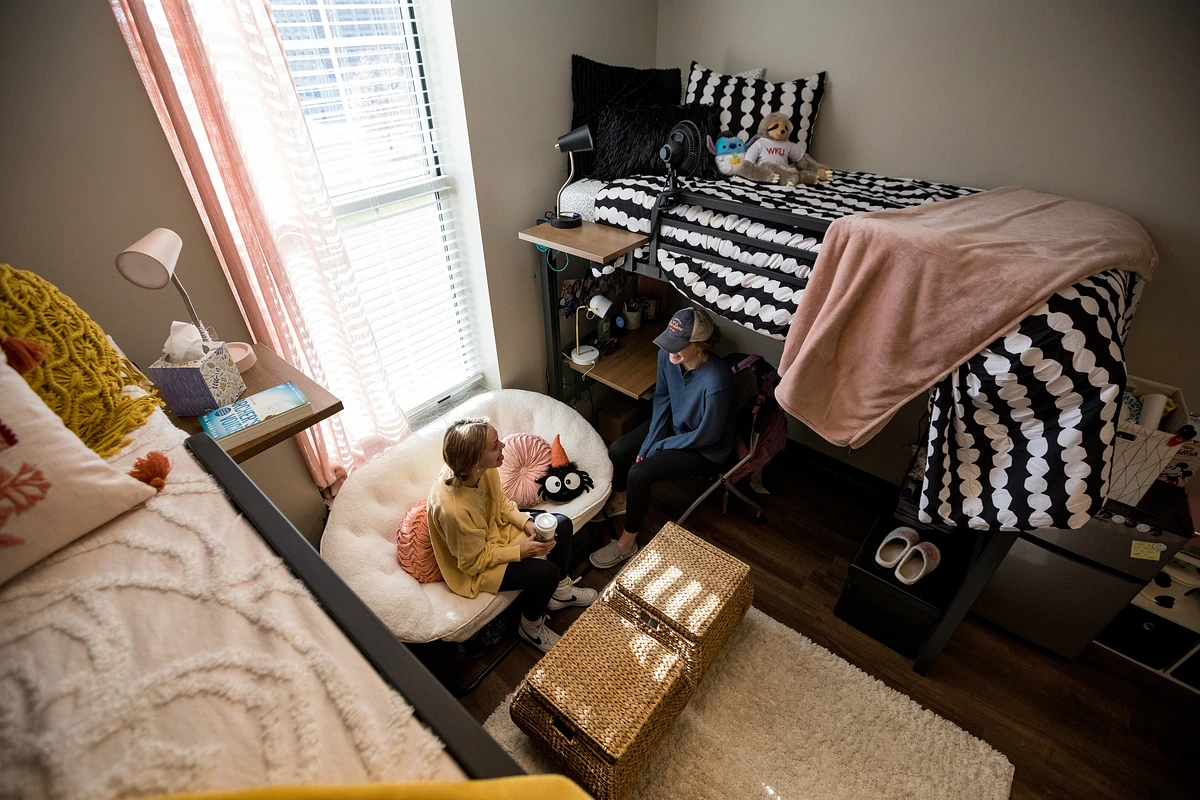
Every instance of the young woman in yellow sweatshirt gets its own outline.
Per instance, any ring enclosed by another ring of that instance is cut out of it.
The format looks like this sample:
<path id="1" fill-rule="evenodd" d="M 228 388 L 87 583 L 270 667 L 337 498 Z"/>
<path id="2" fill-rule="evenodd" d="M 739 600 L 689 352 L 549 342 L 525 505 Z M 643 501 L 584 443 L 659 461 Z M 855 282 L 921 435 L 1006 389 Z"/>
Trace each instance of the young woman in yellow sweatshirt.
<path id="1" fill-rule="evenodd" d="M 430 538 L 436 560 L 449 588 L 460 595 L 474 599 L 480 592 L 523 591 L 518 600 L 521 609 L 520 636 L 546 653 L 560 637 L 545 625 L 546 613 L 570 606 L 590 606 L 597 598 L 596 590 L 575 588 L 569 574 L 573 528 L 569 517 L 555 513 L 558 524 L 555 538 L 545 543 L 535 539 L 533 518 L 504 495 L 497 469 L 502 464 L 504 444 L 486 419 L 467 419 L 452 423 L 443 439 L 443 457 L 445 464 L 428 495 L 427 510 Z"/>

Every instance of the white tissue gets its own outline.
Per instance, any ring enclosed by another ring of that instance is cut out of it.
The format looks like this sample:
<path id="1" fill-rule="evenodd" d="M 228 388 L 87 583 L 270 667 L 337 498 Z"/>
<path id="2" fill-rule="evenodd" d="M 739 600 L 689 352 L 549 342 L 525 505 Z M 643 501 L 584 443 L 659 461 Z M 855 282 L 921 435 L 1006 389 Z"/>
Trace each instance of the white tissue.
<path id="1" fill-rule="evenodd" d="M 163 352 L 173 364 L 200 359 L 204 355 L 203 343 L 195 324 L 173 321 L 170 334 L 163 346 Z"/>

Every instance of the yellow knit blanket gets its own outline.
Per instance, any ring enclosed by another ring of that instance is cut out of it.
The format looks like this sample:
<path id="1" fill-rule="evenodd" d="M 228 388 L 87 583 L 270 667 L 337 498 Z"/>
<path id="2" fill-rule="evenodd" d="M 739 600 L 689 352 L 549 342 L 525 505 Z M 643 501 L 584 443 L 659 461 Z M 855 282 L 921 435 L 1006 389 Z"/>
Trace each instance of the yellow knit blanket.
<path id="1" fill-rule="evenodd" d="M 499 779 L 451 782 L 420 782 L 397 784 L 377 784 L 350 786 L 284 786 L 225 792 L 180 794 L 160 797 L 152 800 L 590 800 L 590 796 L 571 780 L 561 775 L 528 775 Z"/>
<path id="2" fill-rule="evenodd" d="M 47 351 L 44 361 L 23 377 L 72 432 L 101 457 L 113 456 L 129 442 L 129 432 L 142 425 L 162 400 L 155 394 L 134 398 L 123 394 L 124 387 L 141 383 L 145 377 L 109 344 L 103 331 L 77 304 L 46 280 L 30 272 L 0 264 L 0 331 L 8 336 L 29 339 L 45 346 Z"/>

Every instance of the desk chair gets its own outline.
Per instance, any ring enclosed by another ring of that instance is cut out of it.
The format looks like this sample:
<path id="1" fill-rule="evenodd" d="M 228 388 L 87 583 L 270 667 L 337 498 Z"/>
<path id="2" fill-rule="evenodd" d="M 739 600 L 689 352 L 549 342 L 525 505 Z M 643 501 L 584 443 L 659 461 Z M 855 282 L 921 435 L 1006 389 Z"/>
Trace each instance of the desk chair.
<path id="1" fill-rule="evenodd" d="M 676 522 L 681 526 L 703 501 L 716 490 L 723 487 L 725 492 L 722 513 L 727 513 L 729 495 L 733 494 L 755 510 L 755 523 L 762 524 L 767 521 L 760 505 L 737 488 L 736 483 L 764 466 L 786 443 L 786 421 L 780 408 L 774 398 L 774 388 L 779 379 L 776 370 L 758 355 L 732 354 L 726 360 L 734 371 L 738 410 L 735 420 L 735 427 L 737 443 L 734 453 L 717 471 L 699 476 L 713 483 L 694 501 Z"/>

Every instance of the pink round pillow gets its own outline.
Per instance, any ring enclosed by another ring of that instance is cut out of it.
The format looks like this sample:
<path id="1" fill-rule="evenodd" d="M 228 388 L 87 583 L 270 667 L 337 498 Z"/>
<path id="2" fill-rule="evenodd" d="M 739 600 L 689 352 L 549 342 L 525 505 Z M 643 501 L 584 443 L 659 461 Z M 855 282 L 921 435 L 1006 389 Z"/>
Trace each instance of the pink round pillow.
<path id="1" fill-rule="evenodd" d="M 430 540 L 427 516 L 427 502 L 422 500 L 411 507 L 406 513 L 397 531 L 397 545 L 398 561 L 404 570 L 421 583 L 431 583 L 443 580 Z"/>
<path id="2" fill-rule="evenodd" d="M 516 433 L 504 438 L 504 459 L 499 469 L 499 476 L 506 496 L 521 508 L 533 508 L 540 502 L 539 487 L 536 480 L 544 475 L 551 465 L 551 448 L 544 438 L 531 433 Z"/>

